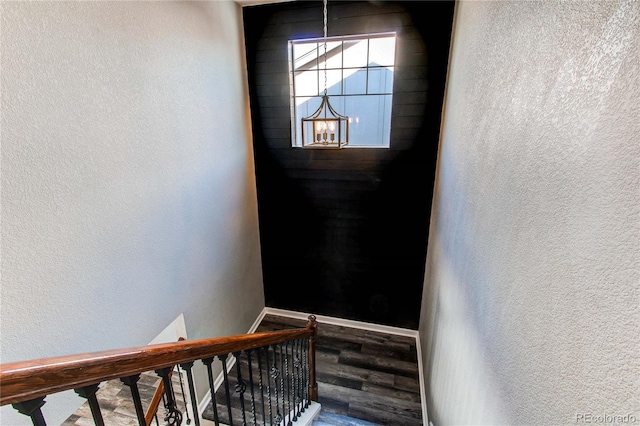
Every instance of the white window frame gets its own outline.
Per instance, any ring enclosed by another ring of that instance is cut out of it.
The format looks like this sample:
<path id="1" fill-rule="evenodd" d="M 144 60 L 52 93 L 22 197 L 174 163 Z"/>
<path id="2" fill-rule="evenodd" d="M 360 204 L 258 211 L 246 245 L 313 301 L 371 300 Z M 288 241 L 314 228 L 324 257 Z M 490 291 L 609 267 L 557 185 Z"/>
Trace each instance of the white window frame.
<path id="1" fill-rule="evenodd" d="M 341 114 L 349 116 L 350 143 L 344 148 L 376 148 L 385 149 L 390 147 L 390 140 L 393 88 L 393 75 L 396 68 L 397 36 L 395 32 L 386 32 L 332 37 L 327 37 L 327 46 L 340 42 L 340 51 L 335 55 L 340 55 L 340 63 L 339 67 L 327 56 L 327 63 L 333 62 L 332 66 L 325 68 L 335 78 L 340 73 L 340 87 L 336 89 L 337 83 L 328 91 L 330 103 Z M 293 147 L 302 147 L 301 132 L 301 120 L 314 112 L 319 105 L 325 88 L 324 57 L 324 38 L 316 38 L 288 40 L 291 125 L 291 138 Z M 370 40 L 393 37 L 394 42 L 392 63 L 372 65 L 370 61 L 371 51 Z M 360 125 L 360 115 L 349 115 L 349 110 L 353 112 L 358 109 L 357 102 L 373 105 L 372 101 L 378 103 L 377 114 L 373 114 L 374 119 L 369 120 L 368 126 L 376 126 L 375 129 L 364 129 L 365 132 L 375 132 L 376 137 L 361 136 L 358 141 L 358 125 Z M 353 44 L 363 40 L 367 41 L 367 55 L 366 64 L 362 66 L 345 66 L 344 61 L 346 49 L 345 44 Z M 317 92 L 296 93 L 296 75 L 304 72 L 317 72 Z M 294 49 L 296 45 L 316 43 L 315 50 L 302 71 L 294 68 Z M 345 74 L 350 75 L 361 72 L 365 74 L 364 90 L 349 94 L 345 87 Z M 392 71 L 384 76 L 384 89 L 370 90 L 370 76 L 373 70 L 380 70 L 382 74 L 387 70 Z M 304 115 L 298 111 L 298 102 L 311 99 Z"/>

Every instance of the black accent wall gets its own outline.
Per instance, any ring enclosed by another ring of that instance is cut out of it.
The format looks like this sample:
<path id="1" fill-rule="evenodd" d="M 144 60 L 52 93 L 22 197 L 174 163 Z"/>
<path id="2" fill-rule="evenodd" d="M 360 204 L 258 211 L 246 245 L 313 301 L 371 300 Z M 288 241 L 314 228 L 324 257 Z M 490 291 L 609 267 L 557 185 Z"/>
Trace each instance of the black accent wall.
<path id="1" fill-rule="evenodd" d="M 390 1 L 328 1 L 328 36 L 396 31 L 398 37 L 393 95 L 390 149 L 353 148 L 337 150 L 291 148 L 289 84 L 287 41 L 296 38 L 322 37 L 322 0 L 243 7 L 243 14 L 247 54 L 265 297 L 267 306 L 413 329 L 418 328 L 441 114 L 453 16 L 454 2 Z"/>

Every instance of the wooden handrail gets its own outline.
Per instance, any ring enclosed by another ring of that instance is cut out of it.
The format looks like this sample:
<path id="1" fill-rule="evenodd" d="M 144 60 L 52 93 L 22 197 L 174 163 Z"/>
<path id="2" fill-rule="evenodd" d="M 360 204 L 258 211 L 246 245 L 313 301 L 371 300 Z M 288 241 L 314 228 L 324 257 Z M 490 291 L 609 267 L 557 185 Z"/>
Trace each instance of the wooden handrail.
<path id="1" fill-rule="evenodd" d="M 316 332 L 315 317 L 311 316 L 305 329 L 258 333 L 228 337 L 204 339 L 104 351 L 19 362 L 0 364 L 0 406 L 29 400 L 70 389 L 74 389 L 108 380 L 130 376 L 144 372 L 172 366 L 193 361 L 284 342 L 300 338 L 314 336 Z"/>

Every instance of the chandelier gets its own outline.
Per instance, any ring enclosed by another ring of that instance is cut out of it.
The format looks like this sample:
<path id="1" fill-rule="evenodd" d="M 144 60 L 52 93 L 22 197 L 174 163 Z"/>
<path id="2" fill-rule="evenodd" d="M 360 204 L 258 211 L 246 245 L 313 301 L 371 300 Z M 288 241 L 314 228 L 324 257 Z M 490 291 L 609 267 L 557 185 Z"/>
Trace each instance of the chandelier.
<path id="1" fill-rule="evenodd" d="M 324 92 L 320 106 L 310 117 L 302 118 L 302 147 L 328 148 L 342 148 L 348 144 L 348 130 L 349 118 L 340 114 L 331 106 L 327 90 L 327 0 L 323 0 L 323 6 L 324 21 L 323 25 L 324 35 Z"/>

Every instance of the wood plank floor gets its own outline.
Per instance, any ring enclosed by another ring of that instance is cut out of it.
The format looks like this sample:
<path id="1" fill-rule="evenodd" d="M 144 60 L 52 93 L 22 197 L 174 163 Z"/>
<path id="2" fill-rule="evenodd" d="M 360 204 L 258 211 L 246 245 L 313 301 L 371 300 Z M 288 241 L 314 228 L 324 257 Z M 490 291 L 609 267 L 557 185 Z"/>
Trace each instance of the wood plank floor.
<path id="1" fill-rule="evenodd" d="M 422 426 L 422 416 L 416 343 L 413 338 L 320 323 L 318 329 L 316 362 L 319 400 L 323 410 L 383 425 Z M 306 326 L 306 321 L 271 315 L 266 315 L 256 331 L 270 331 L 302 327 Z"/>

